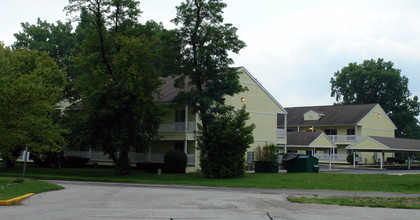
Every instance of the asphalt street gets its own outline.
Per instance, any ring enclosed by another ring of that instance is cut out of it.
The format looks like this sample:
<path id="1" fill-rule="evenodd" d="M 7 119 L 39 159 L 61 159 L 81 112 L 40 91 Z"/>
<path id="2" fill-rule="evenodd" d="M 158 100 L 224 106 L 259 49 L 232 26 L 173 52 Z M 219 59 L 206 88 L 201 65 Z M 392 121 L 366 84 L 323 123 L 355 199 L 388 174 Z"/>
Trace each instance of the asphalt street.
<path id="1" fill-rule="evenodd" d="M 304 204 L 291 203 L 286 198 L 290 196 L 311 196 L 316 197 L 339 196 L 420 196 L 415 195 L 369 192 L 349 192 L 322 190 L 285 190 L 263 189 L 245 189 L 179 186 L 115 183 L 77 182 L 64 181 L 49 181 L 66 187 L 62 190 L 38 194 L 23 201 L 20 205 L 0 207 L 0 219 L 138 219 L 275 219 L 394 219 L 414 219 L 420 216 L 420 210 L 392 209 L 360 207 L 349 207 L 332 205 Z"/>

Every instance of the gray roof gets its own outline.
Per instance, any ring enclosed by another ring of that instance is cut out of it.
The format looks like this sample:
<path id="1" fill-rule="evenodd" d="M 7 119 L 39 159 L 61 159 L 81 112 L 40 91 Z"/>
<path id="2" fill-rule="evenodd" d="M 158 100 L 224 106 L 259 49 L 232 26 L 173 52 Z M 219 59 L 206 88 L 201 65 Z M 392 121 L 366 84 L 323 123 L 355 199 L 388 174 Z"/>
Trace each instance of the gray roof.
<path id="1" fill-rule="evenodd" d="M 410 151 L 408 150 L 416 151 L 420 151 L 420 140 L 416 139 L 393 138 L 385 137 L 375 137 L 371 136 L 369 137 L 380 143 L 384 145 L 394 151 Z"/>
<path id="2" fill-rule="evenodd" d="M 323 133 L 321 132 L 287 132 L 287 144 L 290 145 L 309 145 L 318 137 Z"/>
<path id="3" fill-rule="evenodd" d="M 166 78 L 161 78 L 161 79 L 163 83 L 160 88 L 160 96 L 154 95 L 154 101 L 157 103 L 172 103 L 174 98 L 181 92 L 184 91 L 190 91 L 192 87 L 187 85 L 187 83 L 185 83 L 185 88 L 183 89 L 177 88 L 176 89 L 174 85 L 176 78 L 172 77 L 164 77 Z"/>
<path id="4" fill-rule="evenodd" d="M 294 107 L 289 108 L 285 108 L 288 113 L 287 118 L 287 125 L 290 126 L 351 126 L 355 125 L 374 108 L 378 104 L 363 104 L 359 105 L 342 105 L 320 106 Z M 321 118 L 317 120 L 304 120 L 304 114 L 312 110 L 319 114 L 324 114 Z M 284 115 L 278 115 L 278 119 L 277 121 L 278 127 L 283 127 L 284 123 Z"/>
<path id="5" fill-rule="evenodd" d="M 324 133 L 322 132 L 287 132 L 287 145 L 304 146 L 308 146 L 321 135 Z"/>

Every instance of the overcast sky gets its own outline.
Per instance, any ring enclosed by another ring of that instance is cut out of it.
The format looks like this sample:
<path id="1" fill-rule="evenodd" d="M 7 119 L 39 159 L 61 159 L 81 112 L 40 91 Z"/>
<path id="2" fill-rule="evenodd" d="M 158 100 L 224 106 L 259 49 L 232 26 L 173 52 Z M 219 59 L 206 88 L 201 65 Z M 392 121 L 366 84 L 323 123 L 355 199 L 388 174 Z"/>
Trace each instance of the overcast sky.
<path id="1" fill-rule="evenodd" d="M 237 54 L 232 55 L 236 66 L 245 66 L 284 107 L 333 104 L 335 100 L 330 97 L 330 79 L 334 73 L 351 62 L 361 63 L 365 59 L 383 58 L 394 63 L 394 67 L 400 69 L 409 79 L 409 88 L 414 95 L 420 95 L 420 1 L 414 0 L 309 0 L 225 0 L 228 5 L 224 12 L 225 22 L 231 23 L 238 28 L 238 35 L 248 46 Z M 0 15 L 0 41 L 9 46 L 15 41 L 13 34 L 21 31 L 20 22 L 36 23 L 37 16 L 53 24 L 58 20 L 66 21 L 67 17 L 62 8 L 67 5 L 68 0 L 0 0 L 2 8 Z M 142 0 L 140 6 L 143 13 L 139 21 L 144 22 L 151 19 L 163 23 L 166 28 L 176 27 L 169 21 L 176 15 L 176 7 L 182 0 Z"/>

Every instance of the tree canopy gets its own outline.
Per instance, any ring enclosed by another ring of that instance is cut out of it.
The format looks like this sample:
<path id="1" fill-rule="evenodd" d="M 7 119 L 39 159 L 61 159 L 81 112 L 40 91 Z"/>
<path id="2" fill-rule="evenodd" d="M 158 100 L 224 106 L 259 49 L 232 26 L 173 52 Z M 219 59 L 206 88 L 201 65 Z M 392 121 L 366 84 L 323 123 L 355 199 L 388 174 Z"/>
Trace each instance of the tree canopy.
<path id="1" fill-rule="evenodd" d="M 138 20 L 141 11 L 138 7 L 139 2 L 130 0 L 101 0 L 95 1 L 71 0 L 69 6 L 66 7 L 67 11 L 79 13 L 80 28 L 76 29 L 83 38 L 81 45 L 81 52 L 76 56 L 77 68 L 80 73 L 76 88 L 80 92 L 84 106 L 80 113 L 78 125 L 84 129 L 78 129 L 73 126 L 85 138 L 85 142 L 95 147 L 100 147 L 115 162 L 117 173 L 127 173 L 130 169 L 130 161 L 127 154 L 131 150 L 141 150 L 148 149 L 151 140 L 157 137 L 157 131 L 163 111 L 162 107 L 154 103 L 153 95 L 157 94 L 161 85 L 159 68 L 156 62 L 159 56 L 156 46 L 158 39 L 154 40 L 140 33 L 141 29 Z"/>
<path id="2" fill-rule="evenodd" d="M 64 143 L 63 134 L 67 132 L 58 126 L 54 120 L 54 115 L 58 114 L 56 103 L 62 98 L 65 79 L 65 72 L 61 71 L 56 64 L 53 59 L 49 57 L 47 53 L 41 53 L 35 50 L 21 49 L 11 49 L 0 44 L 0 149 L 1 157 L 6 160 L 8 166 L 13 166 L 15 161 L 27 144 L 31 151 L 39 151 L 43 150 L 56 151 L 63 147 Z"/>
<path id="3" fill-rule="evenodd" d="M 334 77 L 330 79 L 331 87 L 331 97 L 335 97 L 338 104 L 362 104 L 379 103 L 397 127 L 396 137 L 406 137 L 410 138 L 414 136 L 413 132 L 417 129 L 417 120 L 416 118 L 419 114 L 419 106 L 418 97 L 412 95 L 408 88 L 408 78 L 401 74 L 401 70 L 394 68 L 394 64 L 390 61 L 386 62 L 380 58 L 376 60 L 365 60 L 362 64 L 353 63 L 349 63 L 349 65 L 334 73 Z"/>
<path id="4" fill-rule="evenodd" d="M 219 155 L 213 151 L 219 150 L 216 145 L 221 144 L 213 141 L 215 139 L 220 139 L 227 142 L 234 136 L 226 136 L 220 133 L 215 133 L 211 126 L 217 126 L 221 123 L 226 125 L 228 120 L 236 120 L 235 117 L 224 118 L 224 115 L 232 115 L 233 107 L 225 106 L 225 97 L 228 95 L 233 95 L 245 90 L 239 82 L 239 74 L 236 68 L 229 67 L 234 62 L 229 56 L 229 52 L 238 53 L 241 49 L 245 47 L 245 43 L 239 39 L 236 33 L 237 29 L 230 24 L 225 24 L 222 14 L 226 4 L 219 0 L 187 0 L 177 7 L 177 15 L 172 21 L 179 26 L 176 30 L 181 55 L 177 61 L 179 68 L 175 74 L 178 78 L 176 86 L 183 87 L 186 82 L 192 89 L 188 92 L 179 94 L 176 99 L 179 102 L 188 104 L 193 107 L 193 112 L 198 112 L 201 120 L 201 124 L 199 133 L 200 145 L 200 159 L 203 170 L 209 168 L 204 172 L 207 177 L 230 177 L 239 175 L 242 172 L 237 172 L 237 167 L 227 167 L 234 170 L 220 170 L 218 166 L 213 166 L 220 159 L 213 156 L 222 156 L 226 160 L 231 161 L 232 157 L 236 158 L 243 157 L 245 152 L 241 150 L 236 151 L 237 155 L 229 154 Z M 243 140 L 247 149 L 250 143 L 244 135 Z M 222 150 L 232 152 L 226 149 Z"/>

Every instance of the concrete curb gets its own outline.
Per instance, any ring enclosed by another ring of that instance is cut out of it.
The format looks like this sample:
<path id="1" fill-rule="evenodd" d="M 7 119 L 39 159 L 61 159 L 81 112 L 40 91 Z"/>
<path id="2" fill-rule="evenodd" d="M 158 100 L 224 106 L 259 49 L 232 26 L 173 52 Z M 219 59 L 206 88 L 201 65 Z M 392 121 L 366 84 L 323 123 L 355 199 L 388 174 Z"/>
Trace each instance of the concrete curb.
<path id="1" fill-rule="evenodd" d="M 30 193 L 22 196 L 7 200 L 0 200 L 0 205 L 8 206 L 12 205 L 16 203 L 33 195 L 34 195 L 34 193 Z"/>

